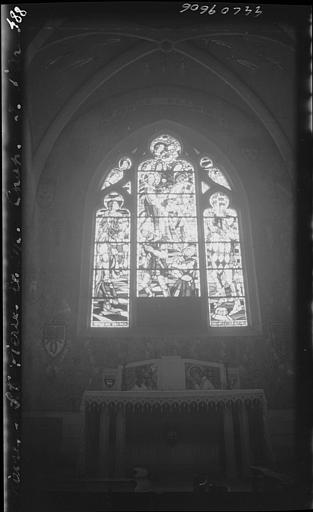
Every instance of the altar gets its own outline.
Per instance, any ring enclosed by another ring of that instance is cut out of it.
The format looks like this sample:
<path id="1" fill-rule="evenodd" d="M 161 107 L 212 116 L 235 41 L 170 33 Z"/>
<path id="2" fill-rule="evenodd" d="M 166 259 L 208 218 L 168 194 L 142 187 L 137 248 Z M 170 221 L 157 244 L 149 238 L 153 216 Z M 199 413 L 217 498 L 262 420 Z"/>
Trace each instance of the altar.
<path id="1" fill-rule="evenodd" d="M 103 369 L 102 389 L 85 390 L 81 403 L 82 433 L 80 459 L 80 476 L 92 478 L 123 478 L 131 475 L 132 468 L 139 466 L 145 467 L 156 477 L 190 479 L 200 473 L 216 478 L 231 480 L 248 477 L 251 465 L 268 465 L 271 461 L 271 450 L 267 428 L 267 413 L 266 398 L 262 389 L 241 389 L 237 370 L 226 368 L 222 364 L 179 358 L 175 356 L 133 363 L 117 369 Z"/>

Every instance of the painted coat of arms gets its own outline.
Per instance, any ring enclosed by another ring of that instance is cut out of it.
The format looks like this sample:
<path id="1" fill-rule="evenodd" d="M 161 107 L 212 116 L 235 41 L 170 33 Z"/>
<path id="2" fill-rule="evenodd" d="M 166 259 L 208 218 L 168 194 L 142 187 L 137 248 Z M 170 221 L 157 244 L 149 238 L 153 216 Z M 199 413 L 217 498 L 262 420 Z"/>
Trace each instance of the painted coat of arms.
<path id="1" fill-rule="evenodd" d="M 107 369 L 107 368 L 103 370 L 102 377 L 102 388 L 105 390 L 111 390 L 116 389 L 117 379 L 117 370 L 113 369 Z"/>
<path id="2" fill-rule="evenodd" d="M 66 330 L 65 325 L 47 324 L 44 329 L 43 344 L 45 350 L 50 357 L 54 358 L 58 356 L 58 355 L 62 353 L 66 345 Z"/>

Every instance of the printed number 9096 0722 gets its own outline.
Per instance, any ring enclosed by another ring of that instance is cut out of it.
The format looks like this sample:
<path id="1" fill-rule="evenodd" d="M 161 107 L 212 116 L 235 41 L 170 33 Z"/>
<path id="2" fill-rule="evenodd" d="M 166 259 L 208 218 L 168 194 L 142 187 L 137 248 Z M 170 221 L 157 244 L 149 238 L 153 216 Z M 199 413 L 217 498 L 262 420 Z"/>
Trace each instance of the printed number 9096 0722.
<path id="1" fill-rule="evenodd" d="M 23 21 L 23 17 L 25 17 L 28 11 L 22 10 L 18 7 L 14 7 L 14 9 L 10 11 L 10 15 L 11 19 L 7 18 L 6 19 L 12 31 L 15 27 L 19 33 L 21 30 L 18 24 L 19 24 Z"/>
<path id="2" fill-rule="evenodd" d="M 247 16 L 252 14 L 256 17 L 260 16 L 263 12 L 260 5 L 251 7 L 247 5 L 245 6 L 227 6 L 221 7 L 216 4 L 206 5 L 193 4 L 189 3 L 184 3 L 182 6 L 182 10 L 178 11 L 181 13 L 188 11 L 198 11 L 200 15 L 206 13 L 209 15 L 219 14 L 226 15 L 237 15 L 239 14 Z"/>

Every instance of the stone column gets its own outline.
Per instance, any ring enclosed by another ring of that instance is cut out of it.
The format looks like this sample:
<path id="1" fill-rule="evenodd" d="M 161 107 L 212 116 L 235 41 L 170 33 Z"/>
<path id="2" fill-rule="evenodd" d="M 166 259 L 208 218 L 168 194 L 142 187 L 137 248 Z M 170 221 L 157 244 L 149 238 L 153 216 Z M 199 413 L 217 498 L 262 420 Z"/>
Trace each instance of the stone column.
<path id="1" fill-rule="evenodd" d="M 105 408 L 101 408 L 100 414 L 99 427 L 99 451 L 98 468 L 100 477 L 108 477 L 109 469 L 109 442 L 110 420 L 110 413 L 108 407 L 103 407 Z"/>
<path id="2" fill-rule="evenodd" d="M 126 431 L 126 414 L 124 408 L 119 408 L 116 414 L 116 426 L 115 424 L 116 429 L 115 450 L 115 476 L 120 477 L 124 476 L 125 467 L 125 459 L 126 437 L 125 439 Z"/>
<path id="3" fill-rule="evenodd" d="M 234 439 L 234 430 L 232 410 L 231 406 L 227 407 L 227 405 L 224 410 L 223 416 L 224 438 L 225 447 L 226 469 L 226 474 L 227 478 L 231 480 L 237 477 L 237 469 Z"/>
<path id="4" fill-rule="evenodd" d="M 238 409 L 239 415 L 239 420 L 240 442 L 241 453 L 242 467 L 242 476 L 248 476 L 249 472 L 249 468 L 251 464 L 250 455 L 250 439 L 249 424 L 248 413 L 246 405 L 244 403 L 240 404 Z"/>

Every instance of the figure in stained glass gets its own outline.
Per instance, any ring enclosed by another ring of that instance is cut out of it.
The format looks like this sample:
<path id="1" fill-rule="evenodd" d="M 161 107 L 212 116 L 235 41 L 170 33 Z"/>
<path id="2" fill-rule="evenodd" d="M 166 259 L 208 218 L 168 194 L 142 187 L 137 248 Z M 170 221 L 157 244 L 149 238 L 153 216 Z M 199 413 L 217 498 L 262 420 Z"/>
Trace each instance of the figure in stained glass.
<path id="1" fill-rule="evenodd" d="M 178 159 L 182 149 L 180 143 L 172 137 L 167 135 L 162 135 L 153 140 L 149 148 L 154 158 L 147 160 L 139 165 L 138 180 L 138 210 L 137 239 L 140 243 L 138 247 L 138 268 L 143 270 L 138 271 L 137 287 L 139 296 L 156 297 L 164 297 L 193 296 L 197 294 L 199 286 L 196 282 L 196 271 L 199 267 L 197 248 L 175 245 L 175 242 L 198 242 L 196 215 L 195 185 L 194 170 L 191 164 L 182 159 Z"/>
<path id="2" fill-rule="evenodd" d="M 194 191 L 194 178 L 193 173 L 183 171 L 182 169 L 178 170 L 178 171 L 174 169 L 174 183 L 172 187 L 171 188 L 170 192 L 174 194 L 186 194 L 193 193 Z"/>
<path id="3" fill-rule="evenodd" d="M 130 169 L 132 164 L 130 159 L 126 157 L 124 157 L 120 159 L 118 163 L 118 167 L 112 169 L 109 173 L 104 182 L 102 186 L 102 190 L 109 187 L 114 184 L 119 182 L 124 176 L 124 171 L 126 171 Z"/>
<path id="4" fill-rule="evenodd" d="M 160 160 L 163 164 L 163 168 L 167 168 L 168 165 L 178 158 L 181 151 L 181 146 L 179 142 L 174 138 L 168 135 L 161 135 L 153 140 L 150 145 L 150 150 L 156 159 Z"/>
<path id="5" fill-rule="evenodd" d="M 160 216 L 167 217 L 171 216 L 176 217 L 196 216 L 195 199 L 195 194 L 186 194 L 182 195 L 178 194 L 146 194 L 139 197 L 139 216 L 150 216 L 156 219 L 156 213 Z"/>
<path id="6" fill-rule="evenodd" d="M 109 173 L 106 179 L 103 184 L 102 189 L 104 189 L 118 182 L 122 179 L 124 174 L 122 169 L 117 168 L 113 168 Z"/>
<path id="7" fill-rule="evenodd" d="M 140 295 L 145 292 L 147 296 L 186 297 L 199 295 L 197 263 L 198 259 L 197 249 L 195 244 L 175 244 L 155 243 L 138 245 L 138 267 L 144 271 L 140 273 L 139 286 Z"/>
<path id="8" fill-rule="evenodd" d="M 203 213 L 206 218 L 205 225 L 205 237 L 206 241 L 218 242 L 237 241 L 239 242 L 239 236 L 238 221 L 237 217 L 220 217 L 214 216 L 210 217 L 206 217 L 207 210 Z"/>
<path id="9" fill-rule="evenodd" d="M 167 220 L 168 220 L 168 228 L 170 233 L 169 237 L 171 241 L 176 242 L 197 242 L 197 218 L 175 217 L 170 216 Z M 138 241 L 141 242 L 146 240 L 146 238 L 151 236 L 151 240 L 155 240 L 160 239 L 160 234 L 158 231 L 154 232 L 153 222 L 151 218 L 145 217 L 138 217 Z"/>
<path id="10" fill-rule="evenodd" d="M 160 231 L 160 217 L 163 217 L 165 215 L 165 211 L 164 207 L 162 203 L 163 196 L 154 193 L 161 180 L 161 176 L 160 173 L 149 173 L 145 175 L 139 184 L 139 201 L 140 199 L 139 208 L 139 214 L 145 217 L 149 217 L 152 219 L 153 227 L 154 231 Z"/>
<path id="11" fill-rule="evenodd" d="M 229 208 L 229 200 L 228 196 L 220 192 L 216 192 L 210 196 L 210 201 L 211 207 L 204 211 L 204 228 L 206 252 L 207 279 L 209 303 L 209 319 L 211 327 L 234 326 L 242 326 L 247 325 L 247 315 L 244 296 L 244 289 L 242 267 L 241 251 L 239 239 L 239 230 L 237 212 L 233 209 Z"/>
<path id="12" fill-rule="evenodd" d="M 130 220 L 128 210 L 123 208 L 124 198 L 116 192 L 112 192 L 104 197 L 104 208 L 97 211 L 96 218 L 96 232 L 94 254 L 93 290 L 92 309 L 92 318 L 91 325 L 94 327 L 121 327 L 128 326 L 129 294 L 129 235 Z"/>
<path id="13" fill-rule="evenodd" d="M 210 200 L 211 208 L 206 209 L 204 213 L 205 217 L 237 217 L 237 212 L 233 209 L 228 208 L 230 200 L 226 194 L 220 192 L 216 192 L 210 196 Z"/>
<path id="14" fill-rule="evenodd" d="M 183 249 L 181 254 L 176 257 L 172 263 L 172 265 L 178 267 L 171 271 L 172 275 L 176 280 L 171 288 L 171 296 L 176 297 L 186 297 L 195 296 L 199 294 L 197 289 L 195 280 L 197 275 L 196 268 L 196 262 L 195 258 L 196 254 L 196 249 L 194 245 L 189 245 Z"/>
<path id="15" fill-rule="evenodd" d="M 101 314 L 110 311 L 114 308 L 118 308 L 122 305 L 123 301 L 122 299 L 128 296 L 128 287 L 129 271 L 122 271 L 118 267 L 112 266 L 107 269 L 95 270 L 94 275 L 94 299 L 101 299 L 102 309 Z"/>
<path id="16" fill-rule="evenodd" d="M 197 244 L 168 243 L 151 241 L 150 243 L 142 243 L 138 244 L 138 268 L 146 268 L 146 251 L 154 251 L 162 254 L 167 263 L 167 268 L 189 268 L 192 261 L 194 268 L 197 268 L 198 255 L 197 250 Z"/>
<path id="17" fill-rule="evenodd" d="M 208 271 L 207 279 L 208 279 L 209 296 L 221 296 L 225 297 L 232 296 L 244 296 L 243 280 L 242 269 L 237 270 L 233 268 L 230 269 L 214 270 Z"/>
<path id="18" fill-rule="evenodd" d="M 104 202 L 104 208 L 97 211 L 96 220 L 96 241 L 111 241 L 120 242 L 124 240 L 129 241 L 129 214 L 128 210 L 122 208 L 122 206 L 124 201 L 121 195 L 112 193 L 105 197 Z"/>
<path id="19" fill-rule="evenodd" d="M 220 185 L 230 190 L 231 188 L 227 180 L 220 170 L 216 168 L 212 168 L 208 170 L 208 175 L 211 180 Z"/>
<path id="20" fill-rule="evenodd" d="M 208 172 L 207 173 L 207 174 L 210 179 L 219 185 L 220 185 L 230 190 L 231 190 L 231 188 L 227 180 L 222 172 L 218 168 L 214 167 L 214 164 L 211 158 L 210 158 L 206 156 L 200 159 L 200 167 Z"/>
<path id="21" fill-rule="evenodd" d="M 111 268 L 110 260 L 115 260 L 115 264 L 116 268 L 124 269 L 129 268 L 129 244 L 105 243 L 96 243 L 95 248 L 95 268 Z"/>
<path id="22" fill-rule="evenodd" d="M 146 270 L 141 273 L 141 277 L 140 290 L 143 290 L 149 298 L 154 296 L 154 289 L 156 282 L 161 291 L 163 296 L 169 296 L 169 292 L 166 281 L 167 271 L 167 259 L 168 255 L 166 245 L 164 248 L 162 244 L 158 243 L 149 244 L 149 243 L 141 244 L 141 262 L 140 266 Z"/>
<path id="23" fill-rule="evenodd" d="M 114 278 L 116 275 L 114 271 L 101 270 L 96 272 L 95 285 L 95 297 L 102 299 L 103 311 L 105 311 L 109 309 L 112 310 L 112 307 L 118 305 L 118 301 L 117 296 L 114 285 Z"/>

